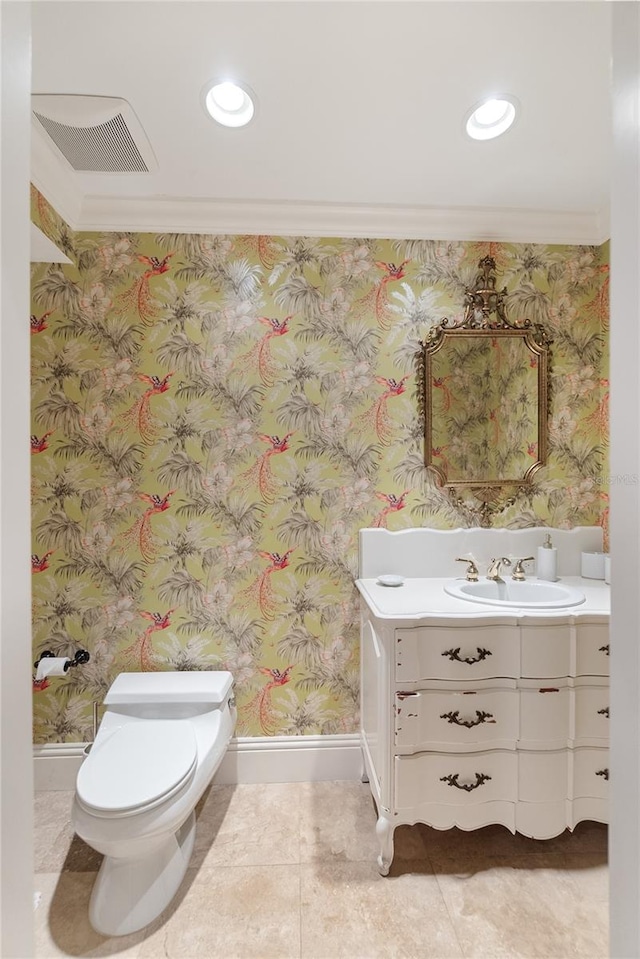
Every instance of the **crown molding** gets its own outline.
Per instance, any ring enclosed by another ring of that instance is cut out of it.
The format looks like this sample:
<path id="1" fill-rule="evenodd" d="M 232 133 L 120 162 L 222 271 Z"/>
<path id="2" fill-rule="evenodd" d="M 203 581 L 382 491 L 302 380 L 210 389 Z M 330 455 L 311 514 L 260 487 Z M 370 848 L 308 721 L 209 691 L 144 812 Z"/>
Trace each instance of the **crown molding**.
<path id="1" fill-rule="evenodd" d="M 175 233 L 284 236 L 291 235 L 403 239 L 429 238 L 441 240 L 523 242 L 550 244 L 599 245 L 608 238 L 606 218 L 600 214 L 488 208 L 453 208 L 447 209 L 407 206 L 277 202 L 263 201 L 226 201 L 203 198 L 136 198 L 93 196 L 85 196 L 81 209 L 80 229 L 87 231 L 171 232 Z"/>
<path id="2" fill-rule="evenodd" d="M 389 239 L 423 239 L 581 245 L 600 245 L 608 239 L 608 211 L 586 213 L 490 208 L 439 208 L 403 205 L 287 202 L 273 201 L 218 200 L 209 198 L 125 197 L 80 194 L 77 175 L 63 163 L 44 138 L 36 124 L 32 122 L 31 180 L 73 230 L 89 232 L 111 232 L 297 236 L 355 237 Z"/>

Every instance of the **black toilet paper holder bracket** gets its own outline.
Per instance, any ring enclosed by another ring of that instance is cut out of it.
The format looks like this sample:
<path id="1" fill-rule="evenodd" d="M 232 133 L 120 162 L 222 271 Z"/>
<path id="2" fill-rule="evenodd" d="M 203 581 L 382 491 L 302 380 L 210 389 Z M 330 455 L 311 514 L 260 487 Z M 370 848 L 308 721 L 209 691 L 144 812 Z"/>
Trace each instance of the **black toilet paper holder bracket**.
<path id="1" fill-rule="evenodd" d="M 90 661 L 90 655 L 88 651 L 80 649 L 75 653 L 74 657 L 69 659 L 69 662 L 64 664 L 64 671 L 67 672 L 70 667 L 74 667 L 85 664 Z M 41 654 L 39 659 L 34 663 L 34 667 L 37 669 L 39 663 L 42 659 L 55 657 L 55 655 L 52 651 L 46 650 Z"/>

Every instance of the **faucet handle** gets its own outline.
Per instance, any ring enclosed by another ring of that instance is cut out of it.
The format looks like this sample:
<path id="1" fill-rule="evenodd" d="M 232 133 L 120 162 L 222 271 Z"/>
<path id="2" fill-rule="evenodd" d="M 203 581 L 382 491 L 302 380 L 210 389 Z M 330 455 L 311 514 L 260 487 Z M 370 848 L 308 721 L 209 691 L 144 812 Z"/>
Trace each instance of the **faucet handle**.
<path id="1" fill-rule="evenodd" d="M 467 581 L 472 582 L 477 582 L 479 573 L 478 568 L 473 559 L 467 558 L 456 558 L 456 562 L 464 562 L 468 564 L 466 575 Z"/>
<path id="2" fill-rule="evenodd" d="M 523 564 L 530 561 L 534 560 L 533 556 L 522 558 L 517 560 L 514 566 L 512 577 L 513 580 L 520 581 L 525 581 L 525 572 Z"/>

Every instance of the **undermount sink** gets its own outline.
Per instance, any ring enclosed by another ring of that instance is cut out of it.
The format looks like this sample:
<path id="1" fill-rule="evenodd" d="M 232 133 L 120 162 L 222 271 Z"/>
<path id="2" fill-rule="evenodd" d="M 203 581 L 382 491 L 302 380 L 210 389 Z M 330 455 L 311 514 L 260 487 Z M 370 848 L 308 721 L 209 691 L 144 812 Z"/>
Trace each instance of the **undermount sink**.
<path id="1" fill-rule="evenodd" d="M 527 581 L 521 582 L 510 579 L 503 582 L 484 580 L 476 582 L 464 582 L 456 581 L 444 586 L 445 592 L 454 597 L 475 603 L 506 607 L 545 609 L 561 608 L 575 606 L 585 602 L 585 596 L 580 590 L 557 583 L 536 581 Z"/>

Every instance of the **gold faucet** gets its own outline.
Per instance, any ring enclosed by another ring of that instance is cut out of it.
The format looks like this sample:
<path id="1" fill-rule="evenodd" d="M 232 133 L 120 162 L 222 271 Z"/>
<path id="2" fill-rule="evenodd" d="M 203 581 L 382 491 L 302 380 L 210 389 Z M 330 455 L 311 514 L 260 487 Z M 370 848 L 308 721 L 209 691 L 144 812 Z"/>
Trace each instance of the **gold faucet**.
<path id="1" fill-rule="evenodd" d="M 500 570 L 502 565 L 511 566 L 511 562 L 509 558 L 505 557 L 500 557 L 502 558 L 493 559 L 490 564 L 489 568 L 486 575 L 487 579 L 497 582 L 505 582 L 500 575 Z"/>
<path id="2" fill-rule="evenodd" d="M 466 572 L 466 577 L 467 581 L 472 582 L 477 582 L 479 573 L 478 568 L 473 559 L 467 558 L 456 558 L 456 561 L 463 562 L 467 563 L 468 565 Z"/>
<path id="3" fill-rule="evenodd" d="M 512 579 L 516 581 L 525 581 L 525 571 L 523 565 L 524 563 L 535 560 L 533 556 L 517 560 L 512 573 Z"/>

